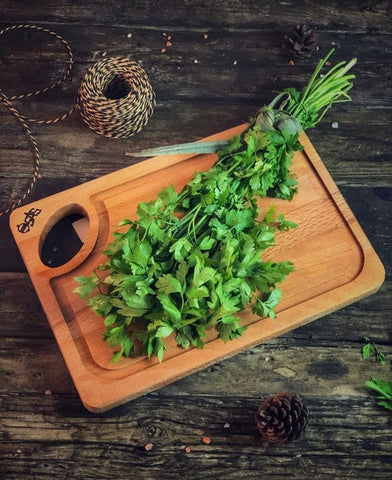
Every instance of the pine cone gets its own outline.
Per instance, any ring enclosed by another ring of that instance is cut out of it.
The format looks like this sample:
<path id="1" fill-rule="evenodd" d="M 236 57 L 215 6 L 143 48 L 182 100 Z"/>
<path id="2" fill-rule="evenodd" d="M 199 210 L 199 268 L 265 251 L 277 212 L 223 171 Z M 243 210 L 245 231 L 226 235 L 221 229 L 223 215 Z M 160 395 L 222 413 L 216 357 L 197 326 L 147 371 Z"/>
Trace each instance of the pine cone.
<path id="1" fill-rule="evenodd" d="M 306 428 L 308 417 L 308 410 L 298 395 L 291 395 L 285 392 L 281 392 L 267 398 L 259 405 L 256 417 L 256 422 L 260 433 L 268 442 L 278 444 L 288 444 L 299 438 Z"/>
<path id="2" fill-rule="evenodd" d="M 314 50 L 318 50 L 317 37 L 312 31 L 306 24 L 302 25 L 298 24 L 293 30 L 289 36 L 285 35 L 283 40 L 282 47 L 286 52 L 292 55 L 301 56 L 309 56 Z"/>

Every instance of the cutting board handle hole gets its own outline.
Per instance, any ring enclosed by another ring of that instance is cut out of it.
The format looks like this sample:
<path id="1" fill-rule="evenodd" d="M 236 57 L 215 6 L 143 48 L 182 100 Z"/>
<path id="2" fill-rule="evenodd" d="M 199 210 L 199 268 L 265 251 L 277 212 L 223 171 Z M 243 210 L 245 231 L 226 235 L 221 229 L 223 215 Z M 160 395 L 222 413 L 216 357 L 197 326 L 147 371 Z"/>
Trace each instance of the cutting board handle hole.
<path id="1" fill-rule="evenodd" d="M 72 205 L 59 210 L 51 218 L 42 232 L 40 240 L 40 258 L 44 265 L 51 268 L 55 268 L 63 265 L 69 262 L 80 250 L 84 244 L 89 228 L 89 220 L 84 210 L 79 205 Z"/>

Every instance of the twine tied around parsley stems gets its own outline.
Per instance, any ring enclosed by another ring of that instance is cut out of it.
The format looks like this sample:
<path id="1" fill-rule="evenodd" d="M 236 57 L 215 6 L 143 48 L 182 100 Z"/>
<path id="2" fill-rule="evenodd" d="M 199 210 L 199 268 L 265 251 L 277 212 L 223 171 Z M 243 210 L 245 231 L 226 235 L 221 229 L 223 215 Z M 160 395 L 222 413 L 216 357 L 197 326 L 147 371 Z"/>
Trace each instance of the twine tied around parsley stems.
<path id="1" fill-rule="evenodd" d="M 7 27 L 0 31 L 0 36 L 12 30 L 28 29 L 46 33 L 56 38 L 65 47 L 68 54 L 67 68 L 59 79 L 49 86 L 30 92 L 9 97 L 0 87 L 0 100 L 5 106 L 17 119 L 22 126 L 32 146 L 35 160 L 32 178 L 25 192 L 14 202 L 4 210 L 0 212 L 0 216 L 10 213 L 22 203 L 31 192 L 35 185 L 39 176 L 40 156 L 39 148 L 28 123 L 47 124 L 54 124 L 65 119 L 72 114 L 75 110 L 79 110 L 83 120 L 92 130 L 101 135 L 112 138 L 127 138 L 139 132 L 146 125 L 156 106 L 155 95 L 145 71 L 135 62 L 123 57 L 109 57 L 96 63 L 89 68 L 81 82 L 76 99 L 76 104 L 67 112 L 55 118 L 45 120 L 26 117 L 14 106 L 14 101 L 32 97 L 47 92 L 62 84 L 70 75 L 74 61 L 74 57 L 70 44 L 61 36 L 55 32 L 39 26 L 24 24 Z"/>

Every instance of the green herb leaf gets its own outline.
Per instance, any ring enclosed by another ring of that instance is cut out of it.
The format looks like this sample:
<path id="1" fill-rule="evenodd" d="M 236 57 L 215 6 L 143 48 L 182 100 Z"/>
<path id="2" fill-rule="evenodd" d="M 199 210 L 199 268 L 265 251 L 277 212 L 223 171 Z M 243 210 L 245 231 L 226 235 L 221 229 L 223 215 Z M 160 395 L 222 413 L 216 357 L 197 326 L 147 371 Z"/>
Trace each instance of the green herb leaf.
<path id="1" fill-rule="evenodd" d="M 157 297 L 162 306 L 164 310 L 172 321 L 176 323 L 180 323 L 181 321 L 181 312 L 167 294 L 165 294 L 159 293 L 161 294 L 157 294 Z"/>
<path id="2" fill-rule="evenodd" d="M 382 379 L 376 378 L 372 378 L 371 381 L 365 382 L 365 386 L 373 392 L 374 396 L 378 402 L 378 404 L 389 410 L 392 410 L 392 381 L 387 381 Z"/>
<path id="3" fill-rule="evenodd" d="M 158 279 L 155 285 L 157 288 L 159 293 L 163 293 L 167 294 L 174 293 L 182 293 L 182 287 L 181 282 L 170 274 L 166 274 L 158 278 Z"/>
<path id="4" fill-rule="evenodd" d="M 364 339 L 367 343 L 362 347 L 362 355 L 364 359 L 369 359 L 372 354 L 376 355 L 375 356 L 376 361 L 378 361 L 381 365 L 385 365 L 386 361 L 386 356 L 377 345 L 373 342 L 367 337 L 365 335 Z"/>
<path id="5" fill-rule="evenodd" d="M 159 338 L 166 337 L 170 335 L 174 332 L 174 328 L 172 326 L 164 324 L 165 325 L 163 325 L 157 329 L 155 336 Z"/>
<path id="6" fill-rule="evenodd" d="M 207 235 L 207 236 L 203 238 L 199 246 L 200 250 L 211 250 L 215 242 L 215 239 Z"/>
<path id="7" fill-rule="evenodd" d="M 90 277 L 78 276 L 74 277 L 76 281 L 81 284 L 81 286 L 74 289 L 73 292 L 78 294 L 81 298 L 86 299 L 98 285 L 100 280 L 96 273 L 94 272 Z"/>
<path id="8" fill-rule="evenodd" d="M 117 315 L 118 314 L 112 313 L 108 315 L 107 314 L 104 324 L 106 326 L 110 326 L 116 323 Z"/>

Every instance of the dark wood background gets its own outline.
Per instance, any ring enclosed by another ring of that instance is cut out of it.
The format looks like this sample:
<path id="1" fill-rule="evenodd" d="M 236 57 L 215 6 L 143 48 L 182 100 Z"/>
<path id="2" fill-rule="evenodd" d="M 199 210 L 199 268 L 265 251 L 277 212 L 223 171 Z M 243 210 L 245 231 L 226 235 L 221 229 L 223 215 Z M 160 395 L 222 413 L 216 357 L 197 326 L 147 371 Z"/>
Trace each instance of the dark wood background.
<path id="1" fill-rule="evenodd" d="M 0 478 L 9 480 L 36 479 L 205 479 L 308 479 L 390 478 L 392 447 L 391 413 L 377 405 L 363 386 L 372 376 L 391 379 L 391 231 L 392 179 L 390 141 L 391 117 L 391 3 L 386 1 L 257 1 L 253 0 L 191 1 L 22 1 L 0 1 L 0 28 L 26 22 L 56 30 L 72 44 L 76 62 L 72 76 L 58 89 L 31 101 L 15 102 L 24 114 L 46 119 L 64 112 L 73 105 L 77 87 L 87 67 L 106 55 L 125 55 L 139 62 L 148 73 L 157 97 L 157 109 L 143 132 L 127 140 L 111 140 L 92 133 L 77 114 L 54 126 L 32 126 L 42 155 L 41 175 L 30 202 L 129 165 L 128 151 L 201 138 L 244 122 L 280 88 L 304 85 L 319 58 L 336 43 L 334 62 L 358 56 L 353 102 L 336 106 L 309 136 L 386 267 L 386 280 L 378 293 L 337 312 L 102 415 L 91 414 L 82 406 L 10 233 L 7 216 L 0 217 L 0 383 Z M 17 31 L 0 37 L 1 87 L 9 96 L 39 88 L 56 79 L 63 71 L 66 53 L 51 37 L 28 31 Z M 283 390 L 302 395 L 312 414 L 306 436 L 289 446 L 275 447 L 262 444 L 253 417 L 261 397 Z M 2 105 L 0 110 L 1 208 L 20 195 L 28 183 L 33 167 L 31 147 L 17 122 Z M 295 58 L 292 66 L 281 48 L 282 37 L 298 23 L 308 23 L 318 35 L 319 51 L 313 58 Z M 386 366 L 360 358 L 364 335 L 376 341 L 390 355 Z M 163 34 L 172 35 L 172 45 L 162 54 L 166 39 Z M 203 435 L 212 438 L 209 446 L 201 442 Z M 147 442 L 154 445 L 150 451 L 144 450 Z"/>

